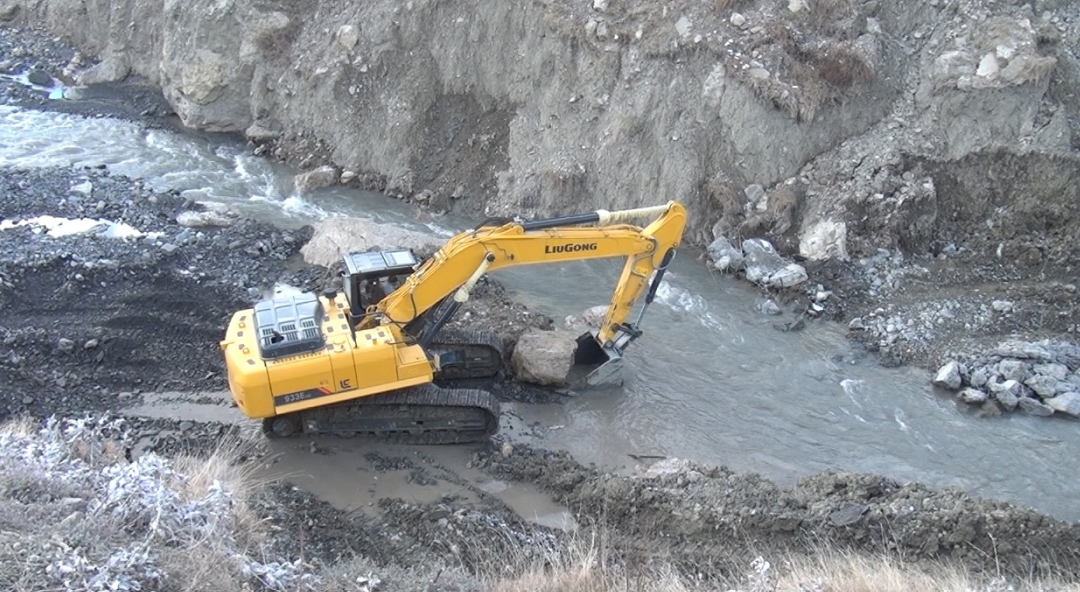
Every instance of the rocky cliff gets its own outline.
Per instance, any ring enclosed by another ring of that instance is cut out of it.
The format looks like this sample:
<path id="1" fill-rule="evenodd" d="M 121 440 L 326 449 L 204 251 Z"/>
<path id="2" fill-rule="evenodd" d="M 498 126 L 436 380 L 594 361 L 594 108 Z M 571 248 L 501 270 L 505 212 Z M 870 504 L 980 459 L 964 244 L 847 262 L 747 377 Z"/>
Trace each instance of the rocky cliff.
<path id="1" fill-rule="evenodd" d="M 991 0 L 716 0 L 712 2 L 626 0 L 438 1 L 266 0 L 0 0 L 0 17 L 17 24 L 44 25 L 101 61 L 83 80 L 117 79 L 133 73 L 158 84 L 186 126 L 243 133 L 266 150 L 303 168 L 332 164 L 346 181 L 428 201 L 432 206 L 498 214 L 548 214 L 596 207 L 617 208 L 680 199 L 693 211 L 689 238 L 700 245 L 717 234 L 770 237 L 786 248 L 812 258 L 870 252 L 879 247 L 930 248 L 920 237 L 941 235 L 952 203 L 966 201 L 967 194 L 940 195 L 940 170 L 951 188 L 980 186 L 963 167 L 984 167 L 1001 150 L 1061 171 L 1076 170 L 1080 128 L 1080 59 L 1080 8 L 1070 2 L 1041 0 L 1020 6 Z M 1076 208 L 1074 193 L 1062 197 L 1066 214 Z M 900 245 L 909 228 L 920 229 L 919 239 Z M 1055 200 L 1056 188 L 1038 192 Z"/>

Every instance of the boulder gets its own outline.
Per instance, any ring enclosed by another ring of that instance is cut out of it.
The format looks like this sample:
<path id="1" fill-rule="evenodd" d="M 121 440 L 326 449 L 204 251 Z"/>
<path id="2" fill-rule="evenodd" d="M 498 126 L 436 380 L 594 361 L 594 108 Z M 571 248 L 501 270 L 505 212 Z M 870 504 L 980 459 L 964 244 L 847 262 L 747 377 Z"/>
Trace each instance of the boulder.
<path id="1" fill-rule="evenodd" d="M 979 389 L 969 387 L 961 390 L 958 395 L 959 400 L 965 403 L 972 404 L 981 404 L 987 401 L 989 397 L 987 393 Z"/>
<path id="2" fill-rule="evenodd" d="M 997 364 L 997 372 L 1003 379 L 1021 381 L 1025 380 L 1030 375 L 1030 369 L 1028 364 L 1022 361 L 1014 359 L 1005 359 Z"/>
<path id="3" fill-rule="evenodd" d="M 176 222 L 181 226 L 190 228 L 209 227 L 227 227 L 233 224 L 234 218 L 224 213 L 217 211 L 204 211 L 200 212 L 192 211 L 183 211 L 176 215 Z"/>
<path id="4" fill-rule="evenodd" d="M 742 248 L 745 256 L 746 278 L 751 281 L 770 288 L 785 288 L 795 286 L 807 281 L 808 277 L 805 268 L 795 263 L 787 261 L 778 254 L 772 244 L 763 239 L 756 238 L 743 241 Z"/>
<path id="5" fill-rule="evenodd" d="M 804 267 L 795 263 L 789 263 L 783 267 L 767 275 L 761 282 L 765 286 L 773 288 L 787 288 L 802 284 L 808 280 L 808 275 Z"/>
<path id="6" fill-rule="evenodd" d="M 825 260 L 835 258 L 841 260 L 849 260 L 846 248 L 846 224 L 842 222 L 837 222 L 831 219 L 827 219 L 818 222 L 805 230 L 800 236 L 799 249 L 800 255 L 811 260 Z"/>
<path id="7" fill-rule="evenodd" d="M 989 380 L 989 373 L 986 367 L 981 366 L 972 372 L 969 381 L 971 385 L 977 388 L 981 388 L 985 386 Z"/>
<path id="8" fill-rule="evenodd" d="M 1065 365 L 1056 363 L 1047 363 L 1043 364 L 1036 364 L 1032 367 L 1035 374 L 1049 377 L 1059 381 L 1065 381 L 1069 374 L 1069 370 Z"/>
<path id="9" fill-rule="evenodd" d="M 1080 393 L 1071 391 L 1045 400 L 1045 403 L 1055 411 L 1076 417 L 1080 417 Z"/>
<path id="10" fill-rule="evenodd" d="M 120 81 L 126 78 L 130 72 L 130 65 L 126 59 L 122 57 L 109 57 L 79 74 L 76 79 L 76 83 L 84 86 L 116 82 Z"/>
<path id="11" fill-rule="evenodd" d="M 1021 398 L 1024 397 L 1023 385 L 1018 380 L 1008 380 L 1000 383 L 996 382 L 989 382 L 987 385 L 993 394 L 994 398 L 1007 410 L 1012 410 L 1016 408 Z"/>
<path id="12" fill-rule="evenodd" d="M 590 328 L 598 328 L 603 321 L 607 313 L 609 305 L 597 305 L 584 310 L 581 315 L 570 315 L 565 318 L 564 323 L 567 328 L 576 330 Z"/>
<path id="13" fill-rule="evenodd" d="M 409 249 L 433 252 L 443 245 L 444 240 L 432 235 L 405 229 L 389 224 L 381 224 L 365 219 L 340 217 L 323 220 L 314 224 L 312 238 L 301 249 L 304 260 L 310 264 L 328 267 L 340 261 L 344 255 L 349 253 L 383 249 Z"/>
<path id="14" fill-rule="evenodd" d="M 1019 407 L 1022 411 L 1031 415 L 1040 416 L 1049 416 L 1054 413 L 1054 409 L 1048 405 L 1029 397 L 1024 397 L 1019 400 Z"/>
<path id="15" fill-rule="evenodd" d="M 27 79 L 30 83 L 38 86 L 47 87 L 53 86 L 53 77 L 43 70 L 38 68 L 36 68 L 28 72 Z"/>
<path id="16" fill-rule="evenodd" d="M 517 342 L 511 360 L 517 380 L 541 385 L 558 387 L 565 386 L 568 374 L 572 366 L 577 334 L 562 330 L 544 331 L 533 327 L 524 332 Z"/>
<path id="17" fill-rule="evenodd" d="M 1041 397 L 1046 398 L 1071 390 L 1071 385 L 1065 381 L 1059 380 L 1053 377 L 1041 374 L 1037 374 L 1026 379 L 1023 383 Z"/>
<path id="18" fill-rule="evenodd" d="M 1014 340 L 1010 340 L 1002 343 L 993 351 L 993 354 L 1002 357 L 1009 357 L 1023 359 L 1044 360 L 1048 360 L 1052 359 L 1052 354 L 1044 347 L 1039 344 Z"/>
<path id="19" fill-rule="evenodd" d="M 338 182 L 339 176 L 339 172 L 337 168 L 329 165 L 324 165 L 312 170 L 299 174 L 294 177 L 294 186 L 296 191 L 301 194 L 307 193 L 314 190 L 334 185 Z"/>
<path id="20" fill-rule="evenodd" d="M 933 385 L 953 391 L 959 390 L 962 382 L 959 363 L 955 361 L 950 361 L 939 369 L 933 380 Z"/>
<path id="21" fill-rule="evenodd" d="M 744 260 L 744 256 L 742 250 L 734 246 L 726 237 L 720 236 L 715 239 L 707 248 L 708 254 L 716 269 L 723 271 L 736 271 L 742 267 Z"/>

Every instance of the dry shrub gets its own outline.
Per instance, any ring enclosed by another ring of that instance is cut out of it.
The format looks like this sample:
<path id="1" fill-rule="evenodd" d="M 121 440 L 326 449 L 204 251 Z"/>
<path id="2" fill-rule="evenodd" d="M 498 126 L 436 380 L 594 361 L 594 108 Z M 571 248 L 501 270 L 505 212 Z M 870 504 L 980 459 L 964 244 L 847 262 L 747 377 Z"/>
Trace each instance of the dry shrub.
<path id="1" fill-rule="evenodd" d="M 829 84 L 840 89 L 847 89 L 857 82 L 872 80 L 876 75 L 874 67 L 863 54 L 848 44 L 836 42 L 828 42 L 808 53 L 809 60 L 817 72 L 818 76 Z"/>
<path id="2" fill-rule="evenodd" d="M 719 208 L 723 216 L 730 216 L 742 214 L 743 204 L 742 191 L 737 188 L 732 182 L 725 178 L 719 177 L 713 177 L 707 181 L 706 188 L 710 198 Z"/>
<path id="3" fill-rule="evenodd" d="M 253 496 L 268 484 L 268 479 L 259 475 L 259 467 L 253 463 L 241 463 L 239 459 L 253 456 L 259 441 L 239 436 L 231 436 L 222 439 L 208 456 L 201 456 L 188 454 L 177 457 L 173 462 L 175 469 L 187 477 L 184 486 L 184 493 L 188 500 L 204 498 L 217 483 L 229 492 L 233 503 L 231 508 L 237 525 L 249 536 L 261 532 L 261 520 L 249 505 Z"/>
<path id="4" fill-rule="evenodd" d="M 1032 57 L 1026 61 L 1022 70 L 1016 79 L 1018 83 L 1035 82 L 1040 82 L 1051 73 L 1056 65 L 1056 58 L 1047 56 Z"/>
<path id="5" fill-rule="evenodd" d="M 732 9 L 733 9 L 746 0 L 714 0 L 715 11 L 719 14 L 723 14 Z"/>

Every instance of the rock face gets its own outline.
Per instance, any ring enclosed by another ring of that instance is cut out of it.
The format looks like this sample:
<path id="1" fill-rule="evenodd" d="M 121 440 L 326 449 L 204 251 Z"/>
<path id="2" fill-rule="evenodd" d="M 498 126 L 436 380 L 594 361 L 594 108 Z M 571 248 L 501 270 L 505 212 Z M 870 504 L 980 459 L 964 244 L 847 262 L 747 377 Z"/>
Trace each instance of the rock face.
<path id="1" fill-rule="evenodd" d="M 89 56 L 107 57 L 101 79 L 118 78 L 125 67 L 159 85 L 185 125 L 209 131 L 254 131 L 273 142 L 274 153 L 305 169 L 324 164 L 359 173 L 366 183 L 393 194 L 484 195 L 461 205 L 491 215 L 543 215 L 602 207 L 616 209 L 676 198 L 691 209 L 688 241 L 705 246 L 715 238 L 715 223 L 726 236 L 789 238 L 783 252 L 799 250 L 808 258 L 861 256 L 859 251 L 903 243 L 923 250 L 946 223 L 955 191 L 938 192 L 942 184 L 977 182 L 987 167 L 973 166 L 973 179 L 947 179 L 931 170 L 908 170 L 913 163 L 949 163 L 1007 146 L 1023 146 L 1024 154 L 1067 153 L 1080 132 L 1079 67 L 1074 51 L 1080 32 L 1075 3 L 1015 4 L 973 0 L 958 11 L 945 2 L 844 3 L 828 19 L 816 18 L 811 8 L 775 12 L 762 6 L 740 6 L 738 15 L 713 3 L 672 0 L 661 11 L 640 0 L 619 4 L 543 0 L 535 3 L 321 0 L 305 3 L 219 2 L 215 0 L 52 0 L 4 0 L 0 9 L 18 24 L 41 25 L 72 40 Z M 1000 204 L 978 204 L 989 216 Z M 892 47 L 893 39 L 906 39 L 903 52 Z"/>
<path id="2" fill-rule="evenodd" d="M 576 334 L 561 330 L 547 331 L 531 328 L 523 333 L 516 345 L 511 360 L 518 380 L 548 386 L 558 387 L 566 385 L 567 376 L 572 366 L 576 342 Z"/>

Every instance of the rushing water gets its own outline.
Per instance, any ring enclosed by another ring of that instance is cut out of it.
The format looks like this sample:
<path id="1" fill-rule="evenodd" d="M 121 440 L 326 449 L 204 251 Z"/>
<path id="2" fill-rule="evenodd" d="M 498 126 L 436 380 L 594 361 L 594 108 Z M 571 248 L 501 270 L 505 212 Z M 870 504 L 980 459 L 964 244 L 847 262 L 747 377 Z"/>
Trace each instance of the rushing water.
<path id="1" fill-rule="evenodd" d="M 513 405 L 511 411 L 526 425 L 535 421 L 544 426 L 534 438 L 544 446 L 567 449 L 581 460 L 617 469 L 633 464 L 628 454 L 675 456 L 762 473 L 781 482 L 826 468 L 875 473 L 942 486 L 959 486 L 977 494 L 1021 503 L 1069 520 L 1080 519 L 1080 455 L 1076 455 L 1080 423 L 1015 415 L 981 420 L 957 408 L 950 396 L 933 391 L 924 372 L 907 369 L 884 369 L 852 348 L 837 325 L 813 322 L 801 332 L 780 332 L 756 307 L 761 294 L 747 284 L 707 272 L 701 264 L 686 257 L 676 260 L 643 324 L 646 335 L 631 347 L 625 385 L 569 399 L 562 405 Z M 0 107 L 0 165 L 26 167 L 107 165 L 112 172 L 142 179 L 156 189 L 179 190 L 190 198 L 228 202 L 244 212 L 285 225 L 297 225 L 333 215 L 354 215 L 445 234 L 444 226 L 419 224 L 408 208 L 396 200 L 368 192 L 331 188 L 302 199 L 291 191 L 293 170 L 252 155 L 244 144 L 229 137 L 150 130 L 122 121 Z M 518 269 L 500 271 L 497 276 L 527 305 L 558 319 L 609 299 L 621 264 L 612 260 L 562 265 L 541 276 Z"/>

